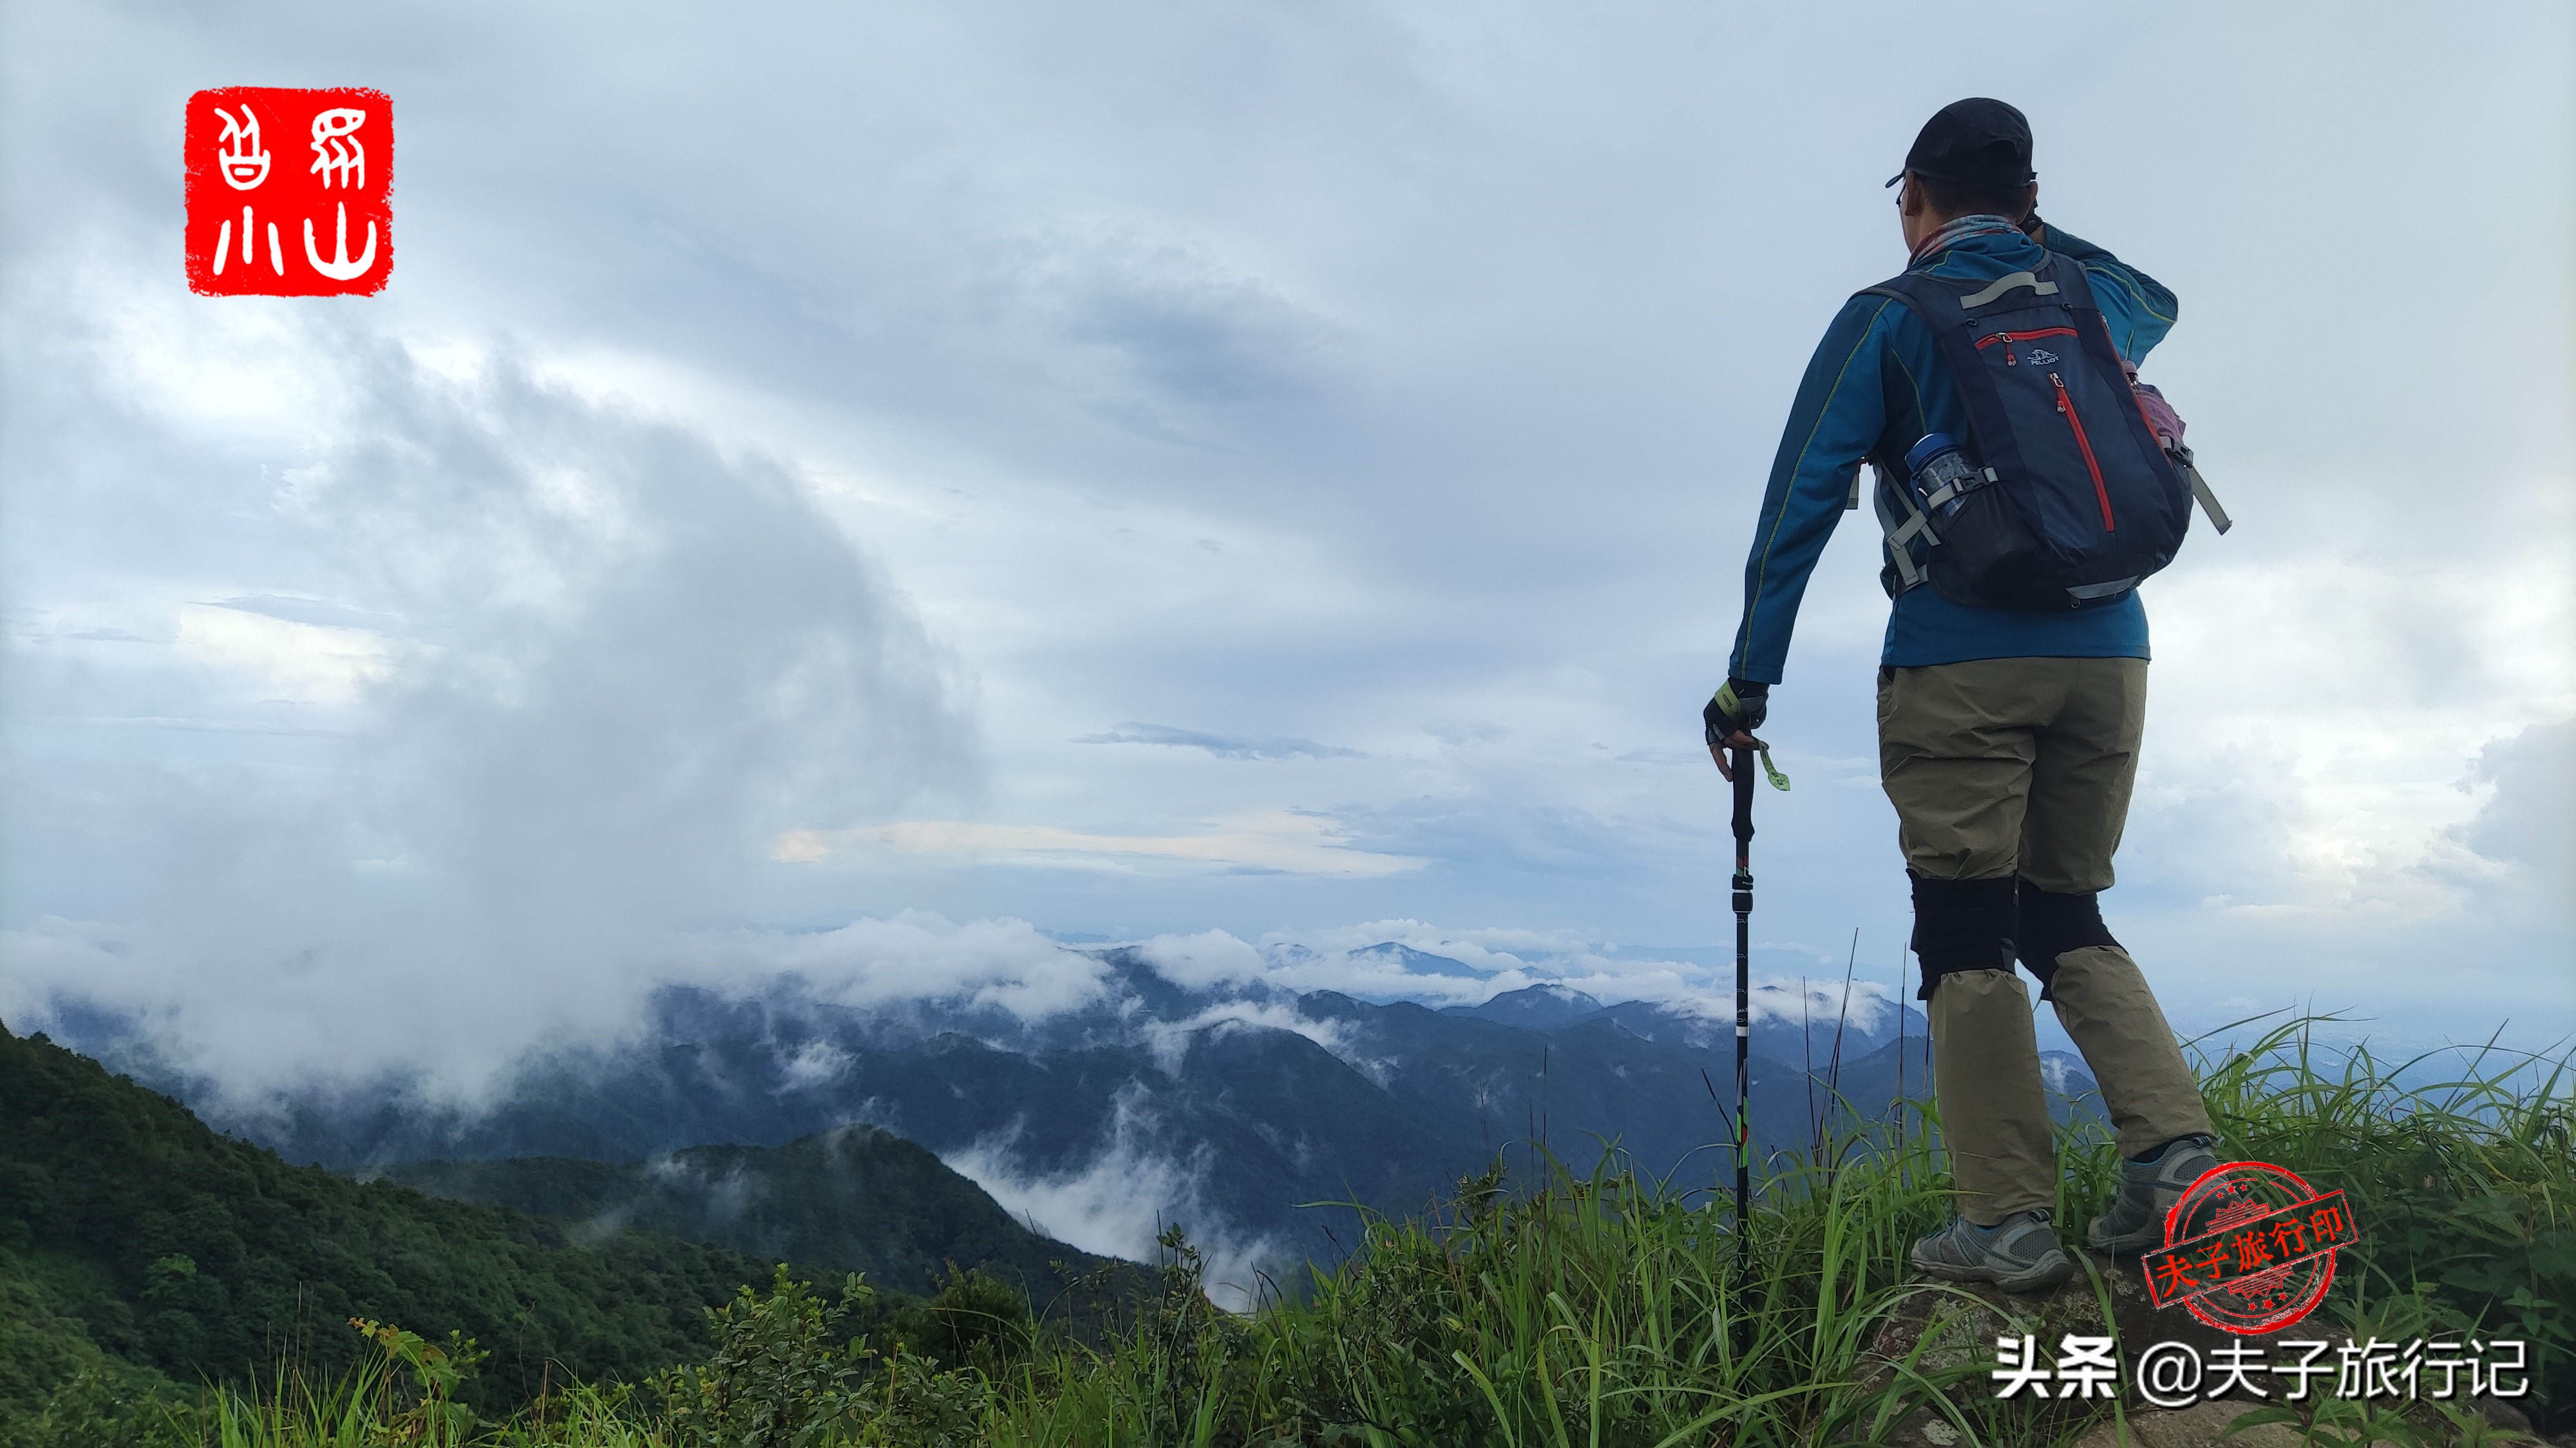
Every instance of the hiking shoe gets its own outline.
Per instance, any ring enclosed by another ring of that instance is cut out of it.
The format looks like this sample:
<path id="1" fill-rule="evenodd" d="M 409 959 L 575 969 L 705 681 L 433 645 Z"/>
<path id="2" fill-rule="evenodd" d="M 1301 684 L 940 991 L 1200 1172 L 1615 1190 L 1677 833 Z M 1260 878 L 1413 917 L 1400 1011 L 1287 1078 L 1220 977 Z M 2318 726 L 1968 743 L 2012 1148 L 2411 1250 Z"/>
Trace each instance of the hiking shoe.
<path id="1" fill-rule="evenodd" d="M 2122 1161 L 2122 1189 L 2109 1210 L 2089 1223 L 2085 1241 L 2095 1251 L 2113 1255 L 2140 1252 L 2163 1245 L 2166 1217 L 2186 1189 L 2201 1175 L 2221 1164 L 2207 1136 L 2190 1136 L 2168 1143 L 2159 1158 L 2150 1162 Z"/>
<path id="2" fill-rule="evenodd" d="M 1980 1227 L 1962 1218 L 1915 1243 L 1909 1256 L 1913 1267 L 1927 1275 L 1947 1281 L 1991 1283 L 2008 1292 L 2019 1293 L 2057 1285 L 2073 1275 L 2074 1270 L 2043 1210 L 2015 1213 L 1993 1228 Z"/>

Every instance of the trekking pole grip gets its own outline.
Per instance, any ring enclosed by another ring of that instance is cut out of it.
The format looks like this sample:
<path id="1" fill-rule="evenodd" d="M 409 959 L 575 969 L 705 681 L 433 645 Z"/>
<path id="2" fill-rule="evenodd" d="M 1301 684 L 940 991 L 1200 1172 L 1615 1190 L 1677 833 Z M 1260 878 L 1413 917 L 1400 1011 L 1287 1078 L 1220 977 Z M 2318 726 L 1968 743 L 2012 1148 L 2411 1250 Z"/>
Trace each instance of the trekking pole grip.
<path id="1" fill-rule="evenodd" d="M 1732 834 L 1738 842 L 1748 841 L 1753 836 L 1752 807 L 1754 795 L 1754 752 L 1748 748 L 1735 748 L 1728 750 L 1732 757 Z"/>

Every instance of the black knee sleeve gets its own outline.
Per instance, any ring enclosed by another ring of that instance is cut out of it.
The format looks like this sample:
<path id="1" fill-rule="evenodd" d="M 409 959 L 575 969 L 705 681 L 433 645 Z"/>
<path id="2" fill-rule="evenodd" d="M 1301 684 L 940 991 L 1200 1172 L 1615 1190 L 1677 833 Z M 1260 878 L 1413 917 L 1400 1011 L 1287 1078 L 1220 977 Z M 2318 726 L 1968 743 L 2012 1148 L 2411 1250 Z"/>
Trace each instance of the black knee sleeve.
<path id="1" fill-rule="evenodd" d="M 2016 952 L 2018 896 L 2013 878 L 1962 881 L 1929 879 L 1909 871 L 1915 918 L 1911 947 L 1919 958 L 1923 981 L 1917 999 L 1929 999 L 1940 975 L 1967 970 L 2012 969 Z"/>
<path id="2" fill-rule="evenodd" d="M 2059 957 L 2069 951 L 2092 946 L 2117 946 L 2099 914 L 2098 892 L 2059 894 L 2041 891 L 2027 879 L 2018 880 L 2019 952 L 2021 961 L 2042 984 L 2042 999 L 2053 999 L 2051 988 Z"/>

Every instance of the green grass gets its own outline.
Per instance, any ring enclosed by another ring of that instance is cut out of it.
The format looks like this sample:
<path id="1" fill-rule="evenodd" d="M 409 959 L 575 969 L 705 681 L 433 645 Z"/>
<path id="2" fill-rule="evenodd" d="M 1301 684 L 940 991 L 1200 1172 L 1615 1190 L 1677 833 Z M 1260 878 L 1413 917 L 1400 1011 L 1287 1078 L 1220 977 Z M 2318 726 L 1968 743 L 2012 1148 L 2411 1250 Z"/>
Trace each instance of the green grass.
<path id="1" fill-rule="evenodd" d="M 1947 1216 L 1948 1179 L 1917 1120 L 1898 1145 L 1841 1143 L 1770 1178 L 1751 1221 L 1750 1270 L 1739 1277 L 1730 1197 L 1705 1183 L 1732 1175 L 1723 1148 L 1704 1156 L 1701 1181 L 1641 1179 L 1614 1153 L 1588 1174 L 1557 1167 L 1543 1190 L 1508 1196 L 1496 1175 L 1462 1184 L 1456 1200 L 1415 1220 L 1375 1220 L 1352 1258 L 1240 1317 L 1216 1311 L 1199 1290 L 1199 1258 L 1177 1231 L 1166 1236 L 1159 1288 L 1103 1341 L 1088 1345 L 1036 1330 L 988 1292 L 854 1340 L 847 1327 L 867 1318 L 863 1287 L 830 1304 L 786 1278 L 717 1312 L 710 1360 L 647 1385 L 557 1390 L 498 1425 L 444 1410 L 471 1349 L 454 1343 L 443 1387 L 400 1340 L 378 1333 L 382 1360 L 315 1391 L 285 1376 L 259 1395 L 215 1392 L 175 1421 L 200 1443 L 288 1448 L 327 1444 L 994 1444 L 1010 1448 L 1294 1444 L 1664 1448 L 1870 1442 L 1979 1365 L 1873 1373 L 1865 1354 L 1880 1323 L 1928 1286 L 1904 1280 L 1904 1248 Z M 2423 1066 L 2324 1050 L 2304 1020 L 2201 1068 L 2225 1158 L 2269 1160 L 2347 1194 L 2365 1238 L 2340 1271 L 2318 1335 L 2406 1337 L 2448 1328 L 2530 1341 L 2537 1412 L 2576 1405 L 2576 1158 L 2567 1059 L 2480 1056 L 2449 1081 L 2406 1087 Z M 1948 1413 L 1967 1443 L 2064 1443 L 2085 1424 L 1985 1397 L 1982 1381 L 1960 1383 Z M 2117 1162 L 2106 1139 L 2094 1131 L 2065 1138 L 2061 1221 L 2080 1224 L 2107 1199 Z M 2454 1441 L 2458 1425 L 2427 1407 L 2403 1422 L 2331 1406 L 2312 1426 L 2318 1440 Z"/>

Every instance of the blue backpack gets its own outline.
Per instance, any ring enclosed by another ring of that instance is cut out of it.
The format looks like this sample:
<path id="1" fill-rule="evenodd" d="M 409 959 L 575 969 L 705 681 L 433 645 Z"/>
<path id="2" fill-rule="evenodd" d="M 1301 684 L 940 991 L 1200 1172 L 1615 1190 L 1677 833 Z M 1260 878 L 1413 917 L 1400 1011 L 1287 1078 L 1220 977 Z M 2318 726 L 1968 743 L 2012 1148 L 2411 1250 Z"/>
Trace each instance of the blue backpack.
<path id="1" fill-rule="evenodd" d="M 1891 594 L 1929 583 L 1942 597 L 1971 606 L 2059 610 L 2114 603 L 2171 561 L 2187 530 L 2193 497 L 2199 494 L 2222 532 L 2227 526 L 2177 438 L 2161 438 L 2134 390 L 2080 265 L 2052 254 L 2039 268 L 1988 281 L 1946 279 L 1912 271 L 1863 292 L 1902 301 L 1931 328 L 1968 409 L 1972 431 L 1965 467 L 1951 466 L 1953 481 L 1927 495 L 1911 484 L 1915 468 L 1873 456 L 1880 473 L 1877 510 L 1889 541 Z M 1918 536 L 1927 544 L 1919 566 L 1910 548 Z"/>

